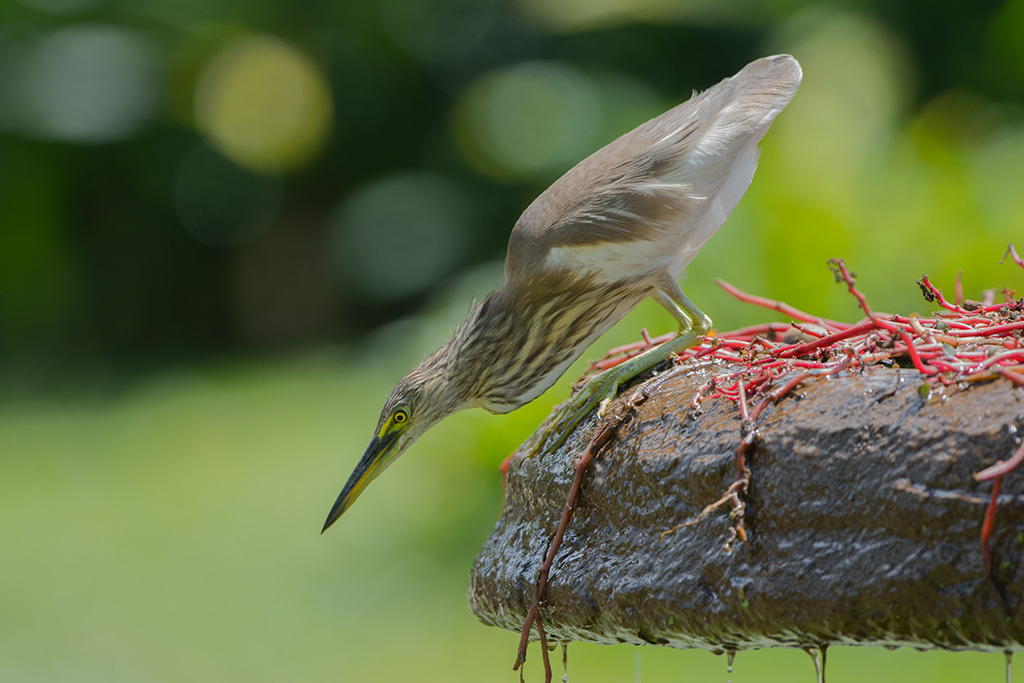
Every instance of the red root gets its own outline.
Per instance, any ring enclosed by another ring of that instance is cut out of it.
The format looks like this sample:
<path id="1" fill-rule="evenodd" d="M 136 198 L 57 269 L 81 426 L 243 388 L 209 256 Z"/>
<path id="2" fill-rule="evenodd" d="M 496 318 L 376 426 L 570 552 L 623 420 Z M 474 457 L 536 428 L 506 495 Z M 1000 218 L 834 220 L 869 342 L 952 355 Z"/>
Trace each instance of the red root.
<path id="1" fill-rule="evenodd" d="M 551 568 L 577 504 L 584 476 L 590 464 L 597 454 L 611 439 L 614 435 L 633 415 L 633 407 L 647 399 L 642 389 L 632 395 L 626 402 L 626 412 L 616 418 L 605 423 L 595 434 L 575 466 L 576 472 L 568 493 L 567 498 L 559 524 L 550 543 L 547 555 L 538 571 L 534 597 L 522 627 L 519 646 L 513 670 L 519 669 L 525 661 L 529 642 L 529 635 L 534 622 L 537 626 L 545 672 L 545 683 L 550 683 L 552 674 L 547 644 L 546 635 L 544 631 L 540 607 Z"/>

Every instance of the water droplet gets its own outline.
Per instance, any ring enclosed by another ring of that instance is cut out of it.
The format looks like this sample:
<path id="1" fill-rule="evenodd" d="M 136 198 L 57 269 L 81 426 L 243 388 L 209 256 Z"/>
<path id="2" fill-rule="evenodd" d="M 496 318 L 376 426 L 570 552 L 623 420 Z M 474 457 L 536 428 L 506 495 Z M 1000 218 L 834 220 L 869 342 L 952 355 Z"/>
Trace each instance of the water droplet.
<path id="1" fill-rule="evenodd" d="M 820 653 L 820 649 L 815 647 L 807 647 L 802 648 L 812 659 L 815 669 L 816 679 L 816 683 L 823 683 L 823 668 Z"/>
<path id="2" fill-rule="evenodd" d="M 569 678 L 567 668 L 567 647 L 568 643 L 563 642 L 561 645 L 562 651 L 562 660 L 563 670 L 562 683 L 568 683 Z"/>
<path id="3" fill-rule="evenodd" d="M 634 683 L 642 683 L 641 652 L 638 647 L 635 654 L 634 667 Z"/>
<path id="4" fill-rule="evenodd" d="M 1012 651 L 1004 651 L 1006 667 L 1006 683 L 1012 683 Z"/>
<path id="5" fill-rule="evenodd" d="M 733 665 L 736 653 L 735 650 L 728 650 L 726 654 L 727 654 L 727 668 L 726 666 L 727 673 L 731 674 L 733 670 Z"/>

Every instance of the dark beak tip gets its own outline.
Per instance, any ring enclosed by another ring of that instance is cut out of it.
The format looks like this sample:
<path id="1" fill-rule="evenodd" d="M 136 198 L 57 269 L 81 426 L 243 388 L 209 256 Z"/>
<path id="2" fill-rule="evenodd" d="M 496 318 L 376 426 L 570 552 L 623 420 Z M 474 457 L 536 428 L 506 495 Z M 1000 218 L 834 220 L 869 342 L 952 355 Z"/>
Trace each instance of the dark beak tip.
<path id="1" fill-rule="evenodd" d="M 383 439 L 375 436 L 334 503 L 321 531 L 321 535 L 339 519 L 352 504 L 362 490 L 370 482 L 367 481 L 368 473 L 380 457 L 390 446 L 395 440 L 394 436 Z"/>
<path id="2" fill-rule="evenodd" d="M 320 532 L 321 535 L 327 531 L 341 516 L 342 512 L 339 508 L 338 502 L 336 503 L 330 512 Z"/>

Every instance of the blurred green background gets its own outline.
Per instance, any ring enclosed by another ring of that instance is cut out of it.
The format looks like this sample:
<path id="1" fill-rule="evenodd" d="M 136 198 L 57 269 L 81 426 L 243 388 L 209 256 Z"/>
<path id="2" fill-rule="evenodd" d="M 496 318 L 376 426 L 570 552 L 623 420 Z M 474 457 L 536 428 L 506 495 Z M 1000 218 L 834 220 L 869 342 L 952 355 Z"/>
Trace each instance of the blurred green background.
<path id="1" fill-rule="evenodd" d="M 442 342 L 477 297 L 496 284 L 509 230 L 524 206 L 561 172 L 611 139 L 765 54 L 789 51 L 806 70 L 802 89 L 765 139 L 760 172 L 737 211 L 689 270 L 687 290 L 723 330 L 765 321 L 767 313 L 734 303 L 712 283 L 715 276 L 816 313 L 850 320 L 859 312 L 823 266 L 827 257 L 846 257 L 876 309 L 927 312 L 914 281 L 924 271 L 950 292 L 960 267 L 967 295 L 1024 284 L 1018 268 L 998 262 L 1024 220 L 1024 1 L 962 3 L 673 0 L 147 0 L 0 0 L 0 520 L 0 681 L 482 681 L 511 681 L 517 636 L 478 625 L 464 601 L 469 568 L 501 506 L 499 464 L 563 396 L 578 366 L 547 396 L 508 417 L 466 412 L 437 427 L 370 489 L 330 533 L 319 537 L 320 523 L 371 434 L 380 404 L 405 370 Z M 813 665 L 802 651 L 742 652 L 729 676 L 723 659 L 704 652 L 573 644 L 568 650 L 571 681 L 812 681 Z M 1002 655 L 835 648 L 829 653 L 830 681 L 1002 680 Z M 589 353 L 671 327 L 666 314 L 644 303 Z M 536 647 L 527 666 L 529 681 L 540 677 Z"/>

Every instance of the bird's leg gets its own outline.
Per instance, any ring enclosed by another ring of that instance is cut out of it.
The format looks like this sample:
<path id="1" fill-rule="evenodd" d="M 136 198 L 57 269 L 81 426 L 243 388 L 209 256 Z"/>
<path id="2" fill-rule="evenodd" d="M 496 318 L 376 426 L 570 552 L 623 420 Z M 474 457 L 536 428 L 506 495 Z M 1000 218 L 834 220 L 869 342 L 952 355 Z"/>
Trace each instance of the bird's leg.
<path id="1" fill-rule="evenodd" d="M 674 338 L 598 375 L 585 384 L 558 413 L 538 444 L 537 450 L 546 447 L 550 450 L 557 449 L 585 416 L 615 396 L 619 388 L 635 377 L 650 370 L 671 356 L 695 345 L 711 328 L 711 319 L 686 297 L 675 280 L 666 274 L 651 291 L 650 296 L 667 310 L 679 324 L 679 334 Z"/>

